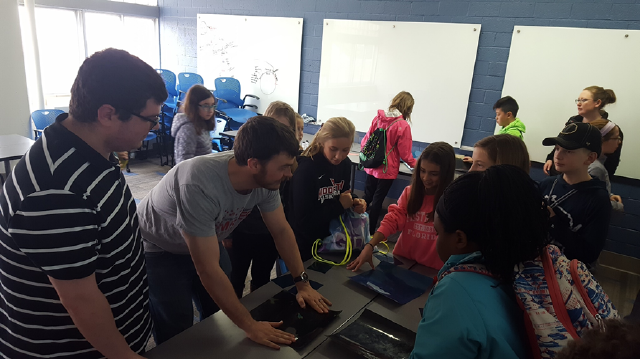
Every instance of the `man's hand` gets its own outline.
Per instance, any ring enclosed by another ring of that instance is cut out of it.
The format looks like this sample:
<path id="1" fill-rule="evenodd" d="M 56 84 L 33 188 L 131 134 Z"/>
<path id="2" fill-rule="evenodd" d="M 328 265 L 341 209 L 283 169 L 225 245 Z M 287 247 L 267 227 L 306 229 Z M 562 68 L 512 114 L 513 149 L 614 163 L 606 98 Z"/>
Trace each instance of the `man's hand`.
<path id="1" fill-rule="evenodd" d="M 618 195 L 611 195 L 610 200 L 615 202 L 622 203 L 622 200 L 620 196 Z"/>
<path id="2" fill-rule="evenodd" d="M 361 266 L 365 263 L 369 263 L 371 269 L 375 269 L 372 258 L 373 249 L 373 245 L 365 245 L 357 259 L 348 264 L 347 267 L 348 270 L 356 271 L 360 269 Z"/>
<path id="3" fill-rule="evenodd" d="M 259 322 L 257 321 L 249 327 L 245 332 L 248 338 L 257 343 L 274 349 L 279 350 L 280 348 L 279 344 L 286 344 L 288 345 L 295 341 L 295 337 L 293 334 L 287 333 L 276 328 L 280 326 L 283 322 Z"/>
<path id="4" fill-rule="evenodd" d="M 549 206 L 547 206 L 548 212 L 549 210 L 550 216 L 551 218 L 555 216 L 555 213 L 553 209 Z"/>
<path id="5" fill-rule="evenodd" d="M 364 199 L 359 199 L 357 198 L 353 200 L 353 208 L 355 212 L 359 214 L 363 214 L 366 210 L 367 207 L 366 202 Z"/>
<path id="6" fill-rule="evenodd" d="M 295 296 L 301 308 L 305 308 L 307 303 L 315 310 L 320 313 L 328 313 L 329 308 L 332 304 L 331 302 L 320 294 L 307 283 L 304 283 L 300 285 L 297 284 L 298 294 Z"/>
<path id="7" fill-rule="evenodd" d="M 553 165 L 553 161 L 551 160 L 547 160 L 549 161 L 546 161 L 543 167 L 543 170 L 545 174 L 549 176 L 550 174 L 551 169 Z"/>

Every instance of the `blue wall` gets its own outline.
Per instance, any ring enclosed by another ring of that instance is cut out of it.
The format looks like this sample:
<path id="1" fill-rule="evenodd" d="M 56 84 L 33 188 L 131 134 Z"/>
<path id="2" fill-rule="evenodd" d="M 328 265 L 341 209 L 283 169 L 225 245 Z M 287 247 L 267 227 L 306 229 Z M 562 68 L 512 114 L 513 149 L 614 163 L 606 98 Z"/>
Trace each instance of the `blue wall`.
<path id="1" fill-rule="evenodd" d="M 323 26 L 322 22 L 324 18 L 339 19 L 473 23 L 482 24 L 476 63 L 462 144 L 470 147 L 480 139 L 492 134 L 495 127 L 493 104 L 500 98 L 514 25 L 523 25 L 620 29 L 640 29 L 640 0 L 563 1 L 543 0 L 523 2 L 517 1 L 399 1 L 337 0 L 158 0 L 161 7 L 161 39 L 162 67 L 178 71 L 196 71 L 196 14 L 205 13 L 291 17 L 304 17 L 299 111 L 316 117 Z M 559 126 L 564 119 L 559 119 Z"/>
<path id="2" fill-rule="evenodd" d="M 160 34 L 162 67 L 178 72 L 196 72 L 196 17 L 197 13 L 290 17 L 304 17 L 299 111 L 316 117 L 323 25 L 324 18 L 341 19 L 430 22 L 478 23 L 482 26 L 462 144 L 468 146 L 493 133 L 495 123 L 492 105 L 501 95 L 513 28 L 517 25 L 619 29 L 640 29 L 640 0 L 594 0 L 480 1 L 415 1 L 323 0 L 158 0 L 161 11 Z M 606 249 L 640 258 L 640 187 L 613 183 L 613 192 L 622 196 L 627 213 L 614 215 L 611 222 L 609 239 Z M 407 182 L 397 180 L 389 195 L 397 198 Z M 427 144 L 415 142 L 414 151 L 421 152 Z M 532 177 L 540 179 L 543 175 L 540 170 L 532 169 Z M 356 188 L 362 188 L 363 175 L 358 173 Z M 630 160 L 633 154 L 625 153 L 622 160 Z M 590 46 L 587 39 L 576 39 Z M 314 133 L 312 126 L 305 131 Z M 566 119 L 558 119 L 559 126 Z M 615 54 L 604 54 L 605 58 Z"/>

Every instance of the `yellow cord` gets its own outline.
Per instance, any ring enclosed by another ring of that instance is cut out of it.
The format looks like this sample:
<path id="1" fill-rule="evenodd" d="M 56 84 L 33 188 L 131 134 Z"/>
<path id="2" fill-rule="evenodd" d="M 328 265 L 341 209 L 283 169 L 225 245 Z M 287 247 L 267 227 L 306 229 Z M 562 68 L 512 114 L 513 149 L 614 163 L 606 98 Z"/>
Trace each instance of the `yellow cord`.
<path id="1" fill-rule="evenodd" d="M 350 260 L 352 255 L 353 247 L 351 240 L 345 225 L 344 224 L 341 215 L 339 218 L 341 224 L 344 229 L 346 237 L 346 250 L 345 255 L 343 259 L 340 263 L 336 263 L 332 261 L 324 259 L 319 256 L 317 252 L 318 248 L 322 243 L 322 239 L 317 239 L 314 243 L 312 248 L 312 252 L 313 258 L 320 262 L 326 263 L 339 266 L 347 264 Z"/>
<path id="2" fill-rule="evenodd" d="M 352 242 L 345 225 L 344 224 L 341 215 L 339 219 L 342 226 L 345 232 L 346 238 L 346 248 L 345 255 L 342 261 L 339 263 L 324 259 L 318 254 L 318 247 L 322 245 L 323 239 L 317 239 L 314 243 L 312 247 L 312 255 L 314 259 L 320 262 L 334 265 L 339 266 L 347 264 L 350 260 L 352 255 L 353 250 L 353 246 Z M 386 252 L 379 249 L 379 253 L 386 255 L 390 250 L 389 246 L 386 241 L 381 242 L 387 248 Z"/>

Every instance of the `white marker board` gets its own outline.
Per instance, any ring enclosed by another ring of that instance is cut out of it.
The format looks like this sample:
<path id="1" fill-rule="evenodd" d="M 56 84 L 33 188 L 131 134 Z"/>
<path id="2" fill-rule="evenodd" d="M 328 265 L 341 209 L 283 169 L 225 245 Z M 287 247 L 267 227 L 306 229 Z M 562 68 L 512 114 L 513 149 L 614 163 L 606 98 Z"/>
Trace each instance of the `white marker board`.
<path id="1" fill-rule="evenodd" d="M 232 77 L 240 80 L 242 97 L 247 93 L 261 97 L 259 102 L 247 97 L 247 101 L 258 105 L 258 112 L 262 114 L 271 101 L 280 100 L 290 104 L 294 109 L 298 109 L 303 19 L 271 17 L 198 14 L 197 19 L 198 72 L 203 78 L 207 88 L 214 89 L 214 79 L 221 77 Z"/>
<path id="2" fill-rule="evenodd" d="M 323 121 L 336 116 L 346 117 L 354 123 L 358 131 L 367 131 L 378 110 L 388 108 L 393 97 L 400 91 L 409 91 L 416 100 L 412 115 L 412 136 L 414 140 L 425 142 L 445 141 L 456 147 L 460 147 L 466 115 L 480 32 L 480 24 L 460 24 L 335 20 L 324 20 L 319 93 L 318 118 Z"/>
<path id="3" fill-rule="evenodd" d="M 640 179 L 640 168 L 634 159 L 640 148 L 640 124 L 637 106 L 640 94 L 640 31 L 625 30 L 565 28 L 515 26 L 502 95 L 509 95 L 515 98 L 520 107 L 518 117 L 525 123 L 527 130 L 524 137 L 532 161 L 543 162 L 552 148 L 542 146 L 543 138 L 557 136 L 570 116 L 578 115 L 575 100 L 584 88 L 595 85 L 613 89 L 617 97 L 617 102 L 606 107 L 610 119 L 620 126 L 625 135 L 620 165 L 616 171 L 616 175 Z"/>

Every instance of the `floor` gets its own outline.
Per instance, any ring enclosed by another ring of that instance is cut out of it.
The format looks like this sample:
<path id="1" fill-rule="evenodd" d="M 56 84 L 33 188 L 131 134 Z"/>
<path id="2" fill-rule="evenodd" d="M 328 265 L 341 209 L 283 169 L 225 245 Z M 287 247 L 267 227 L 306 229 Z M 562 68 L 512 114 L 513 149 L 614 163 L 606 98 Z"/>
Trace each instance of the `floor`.
<path id="1" fill-rule="evenodd" d="M 614 304 L 622 317 L 630 314 L 640 288 L 640 275 L 626 270 L 622 270 L 615 267 L 615 255 L 613 255 L 614 260 L 611 260 L 611 255 L 608 255 L 606 265 L 600 265 L 594 271 L 594 275 Z M 132 159 L 130 162 L 130 173 L 124 172 L 124 174 L 133 196 L 138 202 L 155 186 L 170 169 L 168 166 L 160 166 L 157 157 L 152 159 L 140 160 Z M 250 273 L 246 281 L 245 289 L 243 295 L 248 294 L 249 290 Z M 147 351 L 156 346 L 152 339 L 147 348 Z M 276 278 L 275 266 L 271 273 L 271 277 Z M 631 260 L 635 263 L 635 259 L 625 258 Z"/>

